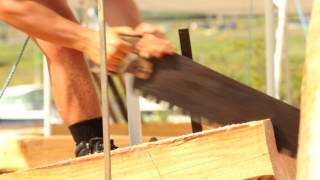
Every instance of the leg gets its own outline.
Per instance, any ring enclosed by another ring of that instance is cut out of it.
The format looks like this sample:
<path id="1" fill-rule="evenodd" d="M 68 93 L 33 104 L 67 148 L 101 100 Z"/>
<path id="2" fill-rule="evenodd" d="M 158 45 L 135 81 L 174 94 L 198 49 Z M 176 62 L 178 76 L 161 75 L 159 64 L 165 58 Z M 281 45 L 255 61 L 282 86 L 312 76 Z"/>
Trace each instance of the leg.
<path id="1" fill-rule="evenodd" d="M 51 80 L 52 85 L 53 95 L 58 110 L 64 120 L 65 124 L 71 125 L 83 120 L 89 119 L 101 116 L 98 98 L 96 94 L 94 85 L 90 75 L 90 73 L 86 63 L 83 58 L 82 54 L 74 50 L 56 46 L 49 43 L 38 40 L 37 41 L 40 47 L 43 51 L 47 57 L 48 61 Z"/>
<path id="2" fill-rule="evenodd" d="M 95 89 L 92 78 L 87 65 L 84 59 L 83 54 L 78 51 L 59 46 L 36 38 L 37 43 L 47 57 L 51 79 L 53 94 L 58 110 L 63 118 L 65 123 L 68 125 L 72 135 L 77 145 L 76 151 L 76 156 L 80 156 L 103 151 L 102 142 L 102 124 L 101 115 L 98 98 Z M 56 1 L 53 3 L 49 0 L 42 0 L 45 6 L 55 11 L 64 17 L 76 22 L 76 20 L 68 6 L 64 0 Z M 117 148 L 111 140 L 111 149 Z"/>
<path id="3" fill-rule="evenodd" d="M 82 54 L 78 51 L 66 48 L 42 40 L 36 39 L 38 44 L 47 57 L 48 61 L 51 78 L 54 100 L 60 113 L 66 124 L 70 125 L 80 121 L 95 118 L 101 116 L 98 98 L 96 94 L 94 84 L 87 65 Z M 57 1 L 43 0 L 40 2 L 58 13 L 62 16 L 76 22 L 76 20 L 64 0 Z"/>

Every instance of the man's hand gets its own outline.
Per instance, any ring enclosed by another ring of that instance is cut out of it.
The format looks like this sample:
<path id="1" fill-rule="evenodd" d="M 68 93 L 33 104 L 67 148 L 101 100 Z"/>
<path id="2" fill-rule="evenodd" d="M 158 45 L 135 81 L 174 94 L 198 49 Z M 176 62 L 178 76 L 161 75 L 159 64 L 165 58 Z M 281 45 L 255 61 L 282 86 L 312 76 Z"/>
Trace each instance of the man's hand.
<path id="1" fill-rule="evenodd" d="M 145 34 L 147 35 L 143 35 L 143 36 L 138 43 L 137 43 L 135 48 L 138 50 L 140 56 L 146 59 L 153 58 L 158 58 L 162 57 L 166 55 L 171 55 L 175 53 L 176 51 L 175 47 L 172 44 L 172 43 L 165 39 L 159 38 L 151 34 Z"/>
<path id="2" fill-rule="evenodd" d="M 123 59 L 127 58 L 130 53 L 138 53 L 139 56 L 145 59 L 155 58 L 159 58 L 168 55 L 175 54 L 176 50 L 172 44 L 167 40 L 154 35 L 156 31 L 159 36 L 160 31 L 155 30 L 151 30 L 151 28 L 144 30 L 150 30 L 150 31 L 140 31 L 134 30 L 128 27 L 114 27 L 107 30 L 107 48 L 108 70 L 109 72 L 118 73 L 118 69 L 120 64 Z M 96 64 L 100 64 L 99 53 L 99 44 L 98 35 L 96 32 L 95 35 L 92 39 L 93 44 L 89 44 L 87 49 L 85 52 Z M 146 79 L 151 75 L 152 71 L 152 64 L 147 61 L 144 61 L 143 66 L 148 70 L 140 74 L 133 74 L 139 78 Z M 132 36 L 139 36 L 141 37 L 135 45 L 123 39 L 123 35 Z"/>
<path id="3" fill-rule="evenodd" d="M 165 39 L 165 35 L 163 31 L 162 31 L 160 27 L 150 24 L 146 23 L 142 23 L 136 27 L 135 31 L 142 34 L 143 35 L 140 41 L 136 44 L 136 48 L 139 52 L 139 55 L 144 58 L 148 59 L 153 57 L 158 58 L 159 58 L 165 55 L 169 55 L 173 54 L 177 51 L 176 50 L 172 43 Z"/>
<path id="4" fill-rule="evenodd" d="M 151 34 L 159 38 L 165 39 L 163 38 L 165 38 L 165 34 L 164 33 L 161 29 L 160 27 L 147 23 L 142 23 L 138 25 L 134 30 L 139 33 L 144 34 Z"/>
<path id="5" fill-rule="evenodd" d="M 115 72 L 116 72 L 118 63 L 119 64 L 121 60 L 125 58 L 130 53 L 134 52 L 136 50 L 135 49 L 134 45 L 121 39 L 121 34 L 136 35 L 140 35 L 131 29 L 132 28 L 126 27 L 117 27 L 115 28 L 109 28 L 106 33 L 107 58 L 108 62 L 108 71 Z M 98 32 L 94 32 L 96 33 L 93 33 L 91 38 L 91 42 L 87 47 L 85 52 L 95 64 L 100 64 L 99 53 L 99 39 Z"/>

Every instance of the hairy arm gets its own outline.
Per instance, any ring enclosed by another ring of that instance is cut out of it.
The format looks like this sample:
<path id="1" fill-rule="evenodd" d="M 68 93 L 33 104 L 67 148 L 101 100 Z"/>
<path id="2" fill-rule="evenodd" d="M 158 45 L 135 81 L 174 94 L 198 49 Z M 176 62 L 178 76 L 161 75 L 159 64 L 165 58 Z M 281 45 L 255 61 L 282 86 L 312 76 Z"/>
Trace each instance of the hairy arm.
<path id="1" fill-rule="evenodd" d="M 95 36 L 95 32 L 89 29 L 83 28 L 76 23 L 63 17 L 39 2 L 31 0 L 0 0 L 0 19 L 9 24 L 25 32 L 34 37 L 58 44 L 62 46 L 72 48 L 81 51 L 85 51 L 85 44 L 89 44 L 89 42 L 92 36 Z M 64 1 L 58 0 L 54 3 L 65 3 Z"/>
<path id="2" fill-rule="evenodd" d="M 99 37 L 97 32 L 80 26 L 76 21 L 75 18 L 66 18 L 68 15 L 54 11 L 58 6 L 68 9 L 68 5 L 66 0 L 0 0 L 0 19 L 34 37 L 65 47 L 74 49 L 86 53 L 95 63 L 99 63 Z M 112 26 L 129 26 L 144 34 L 155 34 L 153 26 L 145 27 L 140 31 L 138 30 L 141 23 L 141 18 L 133 0 L 107 0 L 107 21 Z M 127 27 L 121 30 L 118 28 L 111 28 L 107 31 L 108 47 L 107 49 L 108 63 L 118 62 L 124 58 L 130 52 L 134 51 L 134 47 L 130 44 L 120 39 L 119 33 L 124 34 L 137 34 Z M 144 57 L 159 57 L 168 54 L 172 54 L 175 50 L 171 44 L 166 40 L 157 38 L 151 35 L 143 37 L 136 47 Z"/>
<path id="3" fill-rule="evenodd" d="M 0 19 L 20 30 L 25 32 L 33 37 L 40 39 L 65 47 L 74 49 L 83 52 L 89 56 L 95 63 L 99 63 L 99 37 L 97 32 L 79 25 L 74 17 L 70 17 L 71 12 L 66 1 L 67 0 L 0 0 Z M 117 33 L 114 29 L 111 29 L 107 32 L 108 42 L 107 54 L 109 59 L 122 59 L 129 52 L 133 50 L 133 47 L 129 44 L 119 39 Z M 58 9 L 65 9 L 66 13 L 62 12 L 58 13 L 53 9 Z"/>

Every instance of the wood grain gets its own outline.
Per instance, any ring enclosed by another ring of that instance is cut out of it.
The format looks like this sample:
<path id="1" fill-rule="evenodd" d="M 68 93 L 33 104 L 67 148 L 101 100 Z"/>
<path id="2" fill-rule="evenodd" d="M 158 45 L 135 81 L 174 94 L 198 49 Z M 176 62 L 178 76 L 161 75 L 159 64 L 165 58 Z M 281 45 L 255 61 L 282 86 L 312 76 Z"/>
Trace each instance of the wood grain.
<path id="1" fill-rule="evenodd" d="M 177 124 L 167 123 L 149 123 L 147 124 L 142 124 L 142 130 L 144 136 L 176 136 L 191 133 L 192 129 L 190 123 L 181 123 Z M 0 136 L 5 136 L 2 134 L 12 134 L 12 133 L 20 135 L 34 135 L 41 136 L 43 133 L 43 124 L 36 124 L 32 125 L 0 125 Z M 128 124 L 124 123 L 117 124 L 111 124 L 110 127 L 111 134 L 116 135 L 128 135 Z M 52 135 L 69 135 L 70 133 L 67 126 L 62 124 L 52 124 Z M 218 127 L 217 123 L 216 125 L 210 126 L 205 126 L 204 129 L 209 129 Z"/>
<path id="2" fill-rule="evenodd" d="M 320 100 L 320 0 L 314 0 L 314 9 L 312 14 L 307 43 L 307 52 L 303 74 L 301 107 L 301 117 L 299 143 L 298 165 L 298 169 L 297 180 L 313 180 L 320 179 L 320 173 L 319 169 L 320 165 Z"/>
<path id="3" fill-rule="evenodd" d="M 274 176 L 277 179 L 284 180 L 292 178 L 291 173 L 283 165 L 276 148 L 272 126 L 269 120 L 264 121 L 252 122 L 240 125 L 234 125 L 221 128 L 178 137 L 121 149 L 112 152 L 112 179 L 119 179 L 189 179 L 196 180 L 199 179 L 207 179 L 232 180 Z M 103 154 L 95 155 L 74 159 L 29 170 L 12 173 L 0 176 L 1 180 L 17 180 L 21 179 L 36 180 L 53 180 L 62 179 L 66 180 L 71 179 L 83 180 L 92 179 L 103 179 Z"/>
<path id="4" fill-rule="evenodd" d="M 142 132 L 143 136 L 169 136 L 169 137 L 182 135 L 187 134 L 192 132 L 192 128 L 190 123 L 173 124 L 159 123 L 158 124 L 154 123 L 152 124 L 142 124 Z M 128 135 L 128 125 L 126 124 L 114 124 L 110 125 L 110 130 L 111 134 L 116 135 Z M 55 135 L 62 135 L 69 134 L 68 128 L 64 125 L 52 125 L 52 133 Z M 206 129 L 209 129 L 218 127 L 217 123 L 216 125 L 205 126 L 202 128 Z"/>
<path id="5" fill-rule="evenodd" d="M 44 165 L 60 161 L 74 158 L 74 154 L 75 146 L 74 142 L 71 136 L 54 136 L 50 137 L 34 136 L 15 136 L 9 137 L 8 136 L 0 138 L 0 172 L 7 172 L 38 167 Z M 129 137 L 122 135 L 111 135 L 111 138 L 114 139 L 115 143 L 118 147 L 125 147 L 129 146 Z M 143 136 L 143 142 L 148 142 L 151 137 Z M 158 139 L 162 139 L 162 137 L 157 137 Z"/>

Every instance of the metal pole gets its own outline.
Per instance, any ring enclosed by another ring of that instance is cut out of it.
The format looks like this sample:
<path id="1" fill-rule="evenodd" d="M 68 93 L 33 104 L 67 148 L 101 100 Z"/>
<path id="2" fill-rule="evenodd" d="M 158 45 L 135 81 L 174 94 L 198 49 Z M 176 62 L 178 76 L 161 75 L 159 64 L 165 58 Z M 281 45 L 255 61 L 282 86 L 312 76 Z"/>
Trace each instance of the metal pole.
<path id="1" fill-rule="evenodd" d="M 129 74 L 125 75 L 126 96 L 127 104 L 128 121 L 130 140 L 130 145 L 134 145 L 141 144 L 142 142 L 142 135 L 141 118 L 140 109 L 139 96 L 135 95 L 133 92 L 133 87 L 132 82 L 133 84 L 133 76 Z"/>
<path id="2" fill-rule="evenodd" d="M 182 55 L 187 57 L 191 59 L 193 59 L 191 43 L 189 31 L 189 29 L 185 28 L 187 29 L 179 29 L 179 34 L 181 50 Z M 191 120 L 192 132 L 194 133 L 199 132 L 203 130 L 201 123 L 201 117 L 192 116 L 191 114 Z"/>
<path id="3" fill-rule="evenodd" d="M 292 81 L 291 77 L 292 75 L 290 69 L 290 63 L 288 53 L 288 21 L 287 19 L 286 26 L 284 37 L 284 43 L 283 56 L 285 69 L 285 73 L 286 91 L 286 102 L 290 104 L 294 103 L 293 102 L 292 97 Z"/>
<path id="4" fill-rule="evenodd" d="M 275 97 L 279 99 L 280 97 L 280 89 L 282 73 L 281 72 L 282 68 L 282 64 L 284 57 L 284 50 L 285 42 L 284 42 L 286 34 L 287 12 L 287 0 L 276 0 L 274 1 L 278 9 L 278 25 L 276 35 L 276 46 L 274 55 L 275 75 Z"/>
<path id="5" fill-rule="evenodd" d="M 251 63 L 253 59 L 253 25 L 253 0 L 249 0 L 248 17 L 248 41 L 247 52 L 248 60 L 246 70 L 247 68 L 246 78 L 246 82 L 249 87 L 251 84 Z"/>
<path id="6" fill-rule="evenodd" d="M 265 34 L 266 42 L 266 70 L 267 90 L 267 94 L 271 96 L 275 97 L 275 85 L 274 62 L 273 58 L 274 52 L 274 45 L 275 41 L 274 30 L 274 20 L 273 1 L 271 0 L 265 0 L 265 12 L 266 30 Z"/>
<path id="7" fill-rule="evenodd" d="M 105 0 L 98 0 L 98 13 L 99 23 L 100 45 L 100 64 L 101 94 L 102 110 L 103 124 L 103 128 L 104 150 L 104 154 L 105 176 L 105 180 L 111 180 L 111 170 L 110 149 L 110 141 L 109 126 L 108 115 L 109 111 L 108 104 L 108 87 L 107 70 L 106 55 L 107 51 L 106 42 L 106 37 L 105 16 Z"/>
<path id="8" fill-rule="evenodd" d="M 51 92 L 50 77 L 49 73 L 47 60 L 45 56 L 43 56 L 43 75 L 44 79 L 43 82 L 44 100 L 44 125 L 43 132 L 45 137 L 51 136 L 52 132 L 51 131 L 51 124 L 50 120 L 51 112 Z"/>

